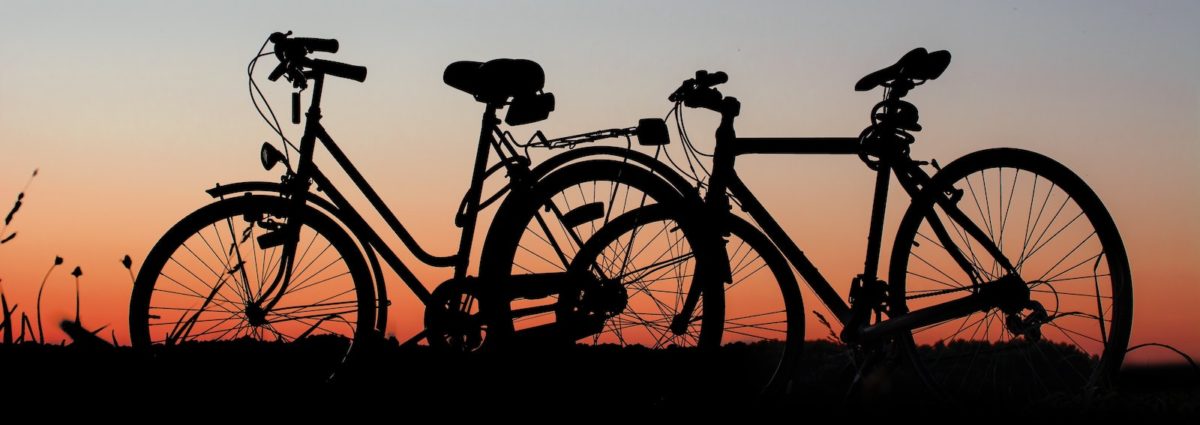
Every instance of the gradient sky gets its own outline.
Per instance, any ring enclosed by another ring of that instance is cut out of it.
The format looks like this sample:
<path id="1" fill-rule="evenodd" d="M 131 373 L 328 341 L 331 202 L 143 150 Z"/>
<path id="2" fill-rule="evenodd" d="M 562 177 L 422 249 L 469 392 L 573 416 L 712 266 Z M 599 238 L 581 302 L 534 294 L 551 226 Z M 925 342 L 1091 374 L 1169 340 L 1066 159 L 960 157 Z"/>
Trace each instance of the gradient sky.
<path id="1" fill-rule="evenodd" d="M 455 60 L 521 56 L 541 62 L 559 105 L 548 121 L 513 130 L 520 140 L 539 128 L 552 136 L 634 124 L 638 118 L 665 115 L 669 90 L 697 69 L 725 70 L 732 80 L 721 90 L 743 101 L 737 129 L 742 136 L 857 135 L 878 95 L 852 92 L 855 80 L 917 46 L 951 50 L 955 59 L 946 74 L 909 96 L 920 107 L 923 125 L 913 156 L 944 162 L 984 147 L 1013 146 L 1042 152 L 1073 168 L 1102 196 L 1124 236 L 1134 272 L 1135 314 L 1131 344 L 1162 341 L 1199 357 L 1200 247 L 1200 48 L 1200 2 L 797 2 L 604 1 L 484 2 L 72 2 L 3 0 L 0 30 L 0 207 L 7 208 L 34 167 L 42 169 L 13 227 L 20 236 L 0 248 L 0 278 L 10 301 L 31 309 L 40 279 L 57 254 L 68 262 L 50 278 L 44 308 L 47 321 L 72 315 L 71 266 L 83 266 L 83 320 L 92 327 L 109 323 L 124 343 L 130 280 L 118 259 L 129 253 L 138 265 L 156 239 L 181 216 L 210 201 L 202 191 L 217 182 L 277 179 L 257 164 L 258 145 L 272 135 L 249 103 L 244 66 L 270 32 L 291 30 L 302 36 L 337 38 L 342 46 L 335 59 L 369 67 L 366 84 L 332 80 L 327 87 L 324 124 L 420 240 L 435 253 L 451 253 L 458 235 L 451 218 L 466 184 L 481 107 L 468 96 L 441 84 L 443 66 Z M 741 162 L 742 176 L 836 286 L 843 290 L 862 262 L 872 175 L 854 158 L 756 158 Z M 395 307 L 389 330 L 404 338 L 420 327 L 420 311 L 396 280 L 391 281 Z M 692 111 L 688 121 L 694 141 L 710 149 L 714 114 Z M 288 86 L 265 84 L 273 105 L 286 110 Z M 447 274 L 413 264 L 433 283 Z M 1144 351 L 1132 359 L 1171 359 L 1163 353 Z M 807 309 L 818 308 L 815 298 L 806 296 Z"/>

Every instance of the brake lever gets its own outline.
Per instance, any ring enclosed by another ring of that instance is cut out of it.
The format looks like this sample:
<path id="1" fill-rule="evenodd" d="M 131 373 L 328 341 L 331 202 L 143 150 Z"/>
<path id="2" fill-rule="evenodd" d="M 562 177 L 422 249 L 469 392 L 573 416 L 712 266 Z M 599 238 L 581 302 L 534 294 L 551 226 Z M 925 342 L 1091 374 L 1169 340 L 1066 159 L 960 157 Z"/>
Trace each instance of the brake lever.
<path id="1" fill-rule="evenodd" d="M 296 67 L 290 67 L 285 75 L 288 81 L 292 83 L 294 88 L 303 90 L 307 88 L 307 81 L 308 77 L 304 74 L 302 70 Z"/>
<path id="2" fill-rule="evenodd" d="M 286 63 L 280 62 L 275 68 L 268 76 L 268 80 L 272 81 L 276 81 L 282 76 L 286 73 L 287 69 Z M 289 79 L 290 82 L 290 76 Z"/>
<path id="3" fill-rule="evenodd" d="M 288 30 L 286 33 L 274 32 L 267 38 L 274 46 L 274 54 L 280 62 L 272 71 L 268 76 L 268 80 L 275 82 L 282 76 L 289 72 L 287 59 L 283 53 L 287 47 L 283 45 L 287 42 L 287 37 L 291 35 L 292 31 Z M 292 76 L 288 75 L 288 81 L 293 81 Z"/>

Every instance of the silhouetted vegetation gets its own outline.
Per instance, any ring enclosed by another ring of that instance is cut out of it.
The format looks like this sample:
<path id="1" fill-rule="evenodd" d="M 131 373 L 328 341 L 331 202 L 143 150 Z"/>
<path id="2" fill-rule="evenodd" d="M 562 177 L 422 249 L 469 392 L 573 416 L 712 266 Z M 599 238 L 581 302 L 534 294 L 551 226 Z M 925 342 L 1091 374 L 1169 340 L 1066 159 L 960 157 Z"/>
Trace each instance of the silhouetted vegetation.
<path id="1" fill-rule="evenodd" d="M 10 307 L 2 285 L 0 285 L 0 333 L 3 337 L 2 342 L 6 345 L 25 343 L 27 335 L 30 342 L 44 345 L 46 343 L 41 310 L 43 294 L 52 273 L 56 268 L 64 263 L 64 259 L 57 255 L 52 264 L 45 274 L 38 288 L 35 307 L 37 329 L 35 334 L 33 324 L 26 313 L 21 313 L 19 325 L 20 333 L 14 340 L 13 335 L 13 328 L 18 305 L 14 304 Z M 71 274 L 75 281 L 75 321 L 63 321 L 60 327 L 73 342 L 72 345 L 83 347 L 94 347 L 111 346 L 97 335 L 108 326 L 101 327 L 94 331 L 87 330 L 81 320 L 80 278 L 83 274 L 81 266 L 77 266 Z M 24 204 L 27 190 L 39 171 L 35 169 L 17 196 L 16 200 L 6 216 L 0 230 L 0 245 L 6 244 L 14 240 L 18 233 L 8 230 Z M 132 260 L 127 254 L 121 262 L 127 269 L 131 268 Z M 113 346 L 117 345 L 115 331 L 112 336 Z"/>
<path id="2" fill-rule="evenodd" d="M 869 378 L 858 398 L 845 398 L 855 372 L 853 355 L 844 346 L 824 341 L 809 341 L 790 393 L 778 396 L 763 396 L 754 383 L 740 379 L 764 364 L 754 359 L 770 359 L 777 343 L 731 344 L 712 357 L 684 350 L 651 350 L 640 347 L 580 346 L 568 349 L 519 352 L 447 355 L 424 347 L 400 347 L 395 341 L 377 342 L 349 365 L 334 371 L 312 366 L 334 363 L 343 356 L 350 341 L 326 335 L 316 335 L 291 344 L 245 340 L 182 343 L 171 347 L 160 346 L 152 353 L 80 343 L 64 347 L 48 345 L 7 345 L 0 348 L 0 359 L 23 366 L 5 373 L 6 386 L 33 391 L 71 387 L 95 400 L 131 397 L 153 402 L 200 400 L 226 394 L 233 388 L 261 403 L 297 402 L 301 394 L 306 403 L 370 402 L 374 406 L 401 406 L 444 409 L 479 409 L 505 416 L 543 416 L 555 411 L 595 411 L 601 416 L 648 412 L 669 416 L 743 412 L 776 413 L 799 419 L 828 416 L 923 418 L 986 417 L 1080 422 L 1098 418 L 1200 418 L 1200 385 L 1191 370 L 1169 366 L 1127 369 L 1117 389 L 1096 394 L 1089 400 L 1076 396 L 1054 396 L 1032 402 L 1014 394 L 982 391 L 974 401 L 950 403 L 935 399 L 899 367 L 884 377 Z M 708 374 L 693 373 L 702 363 L 714 361 L 733 366 Z"/>
<path id="3" fill-rule="evenodd" d="M 27 316 L 22 312 L 20 325 L 21 332 L 15 341 L 13 337 L 14 314 L 17 310 L 18 305 L 14 304 L 10 309 L 2 284 L 4 279 L 0 278 L 0 332 L 3 336 L 3 344 L 11 344 L 15 342 L 24 342 L 26 326 L 28 322 Z M 33 180 L 38 174 L 38 169 L 34 169 L 22 189 L 18 194 L 13 206 L 5 216 L 3 223 L 0 227 L 0 245 L 8 244 L 18 236 L 16 231 L 10 231 L 10 226 L 23 206 L 27 191 Z"/>

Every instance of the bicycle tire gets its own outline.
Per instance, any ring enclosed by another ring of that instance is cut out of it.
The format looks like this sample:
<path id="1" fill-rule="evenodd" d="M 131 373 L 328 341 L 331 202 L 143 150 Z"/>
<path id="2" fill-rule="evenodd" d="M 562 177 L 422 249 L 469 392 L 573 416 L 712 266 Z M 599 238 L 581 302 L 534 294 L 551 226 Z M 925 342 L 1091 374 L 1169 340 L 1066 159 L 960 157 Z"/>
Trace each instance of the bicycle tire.
<path id="1" fill-rule="evenodd" d="M 1010 316 L 995 308 L 907 332 L 902 342 L 920 378 L 944 398 L 968 398 L 983 395 L 1027 402 L 1063 394 L 1080 393 L 1112 383 L 1126 351 L 1132 317 L 1131 275 L 1123 243 L 1112 218 L 1096 194 L 1077 175 L 1056 161 L 1029 151 L 1003 148 L 974 152 L 951 163 L 934 176 L 930 187 L 961 190 L 956 205 L 1010 258 L 1038 307 L 1030 305 Z M 962 268 L 937 267 L 951 263 L 947 239 L 938 237 L 929 223 L 930 212 L 949 225 L 945 234 L 968 257 L 978 276 L 993 280 L 1005 271 L 947 217 L 942 207 L 927 195 L 910 206 L 898 228 L 889 271 L 889 305 L 894 316 L 970 293 L 970 280 Z M 1016 226 L 1006 241 L 1004 232 L 1010 224 Z M 1053 251 L 1067 252 L 1060 257 L 1041 255 Z"/>

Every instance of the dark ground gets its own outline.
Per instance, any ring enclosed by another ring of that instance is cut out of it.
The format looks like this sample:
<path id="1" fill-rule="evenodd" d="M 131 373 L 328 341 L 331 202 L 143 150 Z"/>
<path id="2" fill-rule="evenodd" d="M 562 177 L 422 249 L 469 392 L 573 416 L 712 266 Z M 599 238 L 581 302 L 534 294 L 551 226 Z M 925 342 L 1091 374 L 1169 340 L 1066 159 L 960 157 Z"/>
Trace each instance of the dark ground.
<path id="1" fill-rule="evenodd" d="M 553 412 L 567 412 L 568 417 L 583 419 L 642 417 L 690 417 L 797 418 L 848 416 L 860 419 L 887 418 L 946 420 L 981 422 L 1062 423 L 1141 421 L 1195 423 L 1200 419 L 1200 376 L 1189 366 L 1128 367 L 1122 371 L 1117 388 L 1090 396 L 1056 395 L 1029 402 L 990 396 L 968 402 L 942 402 L 910 379 L 872 377 L 859 397 L 845 397 L 854 373 L 849 356 L 839 345 L 814 341 L 806 344 L 802 367 L 791 390 L 785 395 L 764 396 L 754 378 L 763 372 L 753 368 L 754 358 L 771 347 L 728 346 L 716 357 L 699 358 L 680 352 L 611 347 L 579 347 L 575 349 L 487 355 L 445 355 L 423 347 L 401 348 L 389 343 L 374 349 L 351 367 L 337 367 L 342 341 L 329 340 L 304 346 L 244 342 L 191 344 L 146 355 L 126 347 L 85 349 L 70 346 L 0 345 L 0 406 L 47 403 L 97 412 L 133 404 L 181 418 L 212 415 L 285 416 L 340 413 L 369 416 L 378 411 L 393 414 L 442 413 L 447 418 L 489 416 L 516 418 L 546 418 Z"/>

